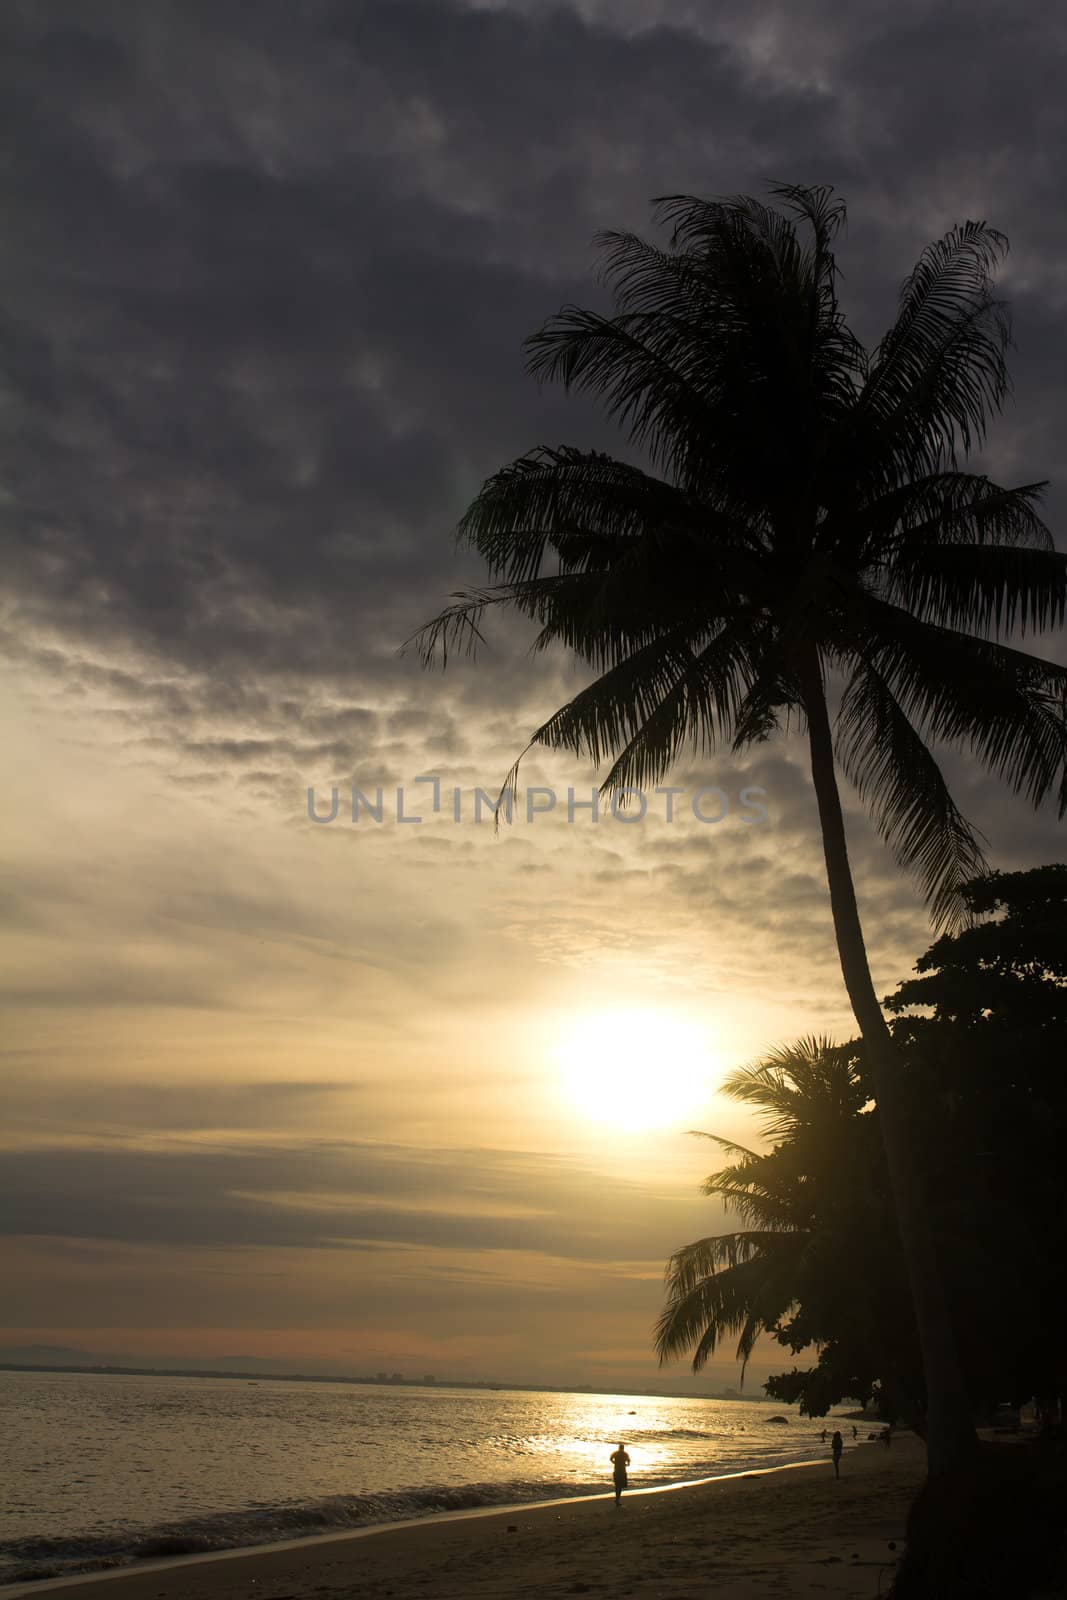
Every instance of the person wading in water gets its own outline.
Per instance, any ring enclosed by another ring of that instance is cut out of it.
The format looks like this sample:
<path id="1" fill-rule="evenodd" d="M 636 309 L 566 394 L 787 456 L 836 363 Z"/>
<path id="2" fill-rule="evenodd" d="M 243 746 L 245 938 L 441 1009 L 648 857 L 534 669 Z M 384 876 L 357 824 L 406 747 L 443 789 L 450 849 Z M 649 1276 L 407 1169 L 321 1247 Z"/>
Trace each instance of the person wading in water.
<path id="1" fill-rule="evenodd" d="M 616 1450 L 610 1457 L 613 1467 L 613 1475 L 616 1505 L 620 1502 L 622 1491 L 628 1486 L 627 1469 L 630 1463 L 630 1458 L 621 1440 Z"/>

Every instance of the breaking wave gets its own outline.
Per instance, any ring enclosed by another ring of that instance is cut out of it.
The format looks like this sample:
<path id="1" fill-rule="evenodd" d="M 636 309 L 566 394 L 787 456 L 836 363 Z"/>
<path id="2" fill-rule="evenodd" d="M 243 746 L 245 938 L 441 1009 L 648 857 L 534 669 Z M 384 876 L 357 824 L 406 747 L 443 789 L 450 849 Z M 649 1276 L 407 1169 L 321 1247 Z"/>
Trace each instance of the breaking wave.
<path id="1" fill-rule="evenodd" d="M 137 1562 L 208 1553 L 378 1525 L 449 1511 L 494 1507 L 605 1492 L 604 1482 L 583 1484 L 518 1480 L 507 1482 L 425 1487 L 385 1493 L 330 1497 L 305 1504 L 288 1503 L 196 1516 L 150 1528 L 81 1535 L 69 1538 L 36 1536 L 0 1541 L 0 1584 L 11 1584 L 133 1565 Z"/>

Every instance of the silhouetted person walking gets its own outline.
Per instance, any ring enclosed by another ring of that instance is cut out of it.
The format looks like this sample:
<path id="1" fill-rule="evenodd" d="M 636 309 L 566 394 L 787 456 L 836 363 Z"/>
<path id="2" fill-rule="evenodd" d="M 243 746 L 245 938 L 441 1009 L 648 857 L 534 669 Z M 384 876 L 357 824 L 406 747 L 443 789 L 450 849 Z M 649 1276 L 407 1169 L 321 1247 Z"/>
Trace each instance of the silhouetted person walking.
<path id="1" fill-rule="evenodd" d="M 613 1476 L 616 1504 L 620 1502 L 622 1491 L 628 1486 L 627 1469 L 630 1463 L 630 1458 L 621 1440 L 616 1450 L 610 1457 L 613 1467 Z"/>
<path id="2" fill-rule="evenodd" d="M 852 1436 L 855 1441 L 858 1437 L 858 1429 L 855 1423 L 852 1427 Z"/>
<path id="3" fill-rule="evenodd" d="M 832 1458 L 835 1474 L 835 1478 L 839 1478 L 840 1474 L 840 1462 L 843 1451 L 843 1439 L 840 1431 L 835 1431 L 832 1438 L 831 1445 Z"/>

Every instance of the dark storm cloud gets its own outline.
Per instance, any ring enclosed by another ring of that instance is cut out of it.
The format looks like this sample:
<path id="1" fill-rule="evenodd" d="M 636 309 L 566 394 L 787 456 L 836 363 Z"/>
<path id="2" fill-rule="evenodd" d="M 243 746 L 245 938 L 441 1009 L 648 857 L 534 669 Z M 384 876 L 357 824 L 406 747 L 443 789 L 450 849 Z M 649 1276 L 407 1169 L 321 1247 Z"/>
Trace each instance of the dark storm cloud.
<path id="1" fill-rule="evenodd" d="M 446 532 L 483 475 L 538 441 L 624 447 L 594 409 L 524 379 L 519 341 L 565 298 L 597 301 L 588 240 L 600 225 L 648 226 L 647 197 L 667 189 L 727 192 L 784 177 L 837 182 L 853 204 L 844 299 L 869 338 L 891 317 L 893 290 L 924 240 L 964 211 L 986 215 L 1015 235 L 1021 405 L 999 435 L 1001 456 L 1017 478 L 1047 474 L 1060 429 L 1064 227 L 1056 192 L 1063 158 L 1062 23 L 1054 6 L 772 6 L 465 4 L 408 0 L 165 6 L 47 0 L 6 8 L 2 102 L 13 154 L 5 172 L 10 230 L 0 263 L 0 375 L 9 392 L 5 528 L 17 631 L 51 629 L 96 651 L 149 650 L 163 667 L 149 697 L 130 686 L 135 715 L 157 723 L 182 756 L 183 722 L 217 713 L 222 700 L 244 728 L 303 722 L 308 680 L 418 695 L 416 666 L 393 649 L 472 568 L 452 551 Z M 528 668 L 501 651 L 492 674 L 451 674 L 450 701 L 507 703 L 528 688 Z M 91 688 L 94 673 L 69 646 L 44 663 L 70 686 Z M 294 763 L 260 762 L 257 793 L 278 794 Z M 331 752 L 341 772 L 361 753 L 353 739 Z M 217 773 L 219 752 L 206 747 L 186 762 Z"/>
<path id="2" fill-rule="evenodd" d="M 1 374 L 10 392 L 5 525 L 13 606 L 3 644 L 22 667 L 107 722 L 131 760 L 166 763 L 193 792 L 225 786 L 293 818 L 307 782 L 408 782 L 424 765 L 472 764 L 463 782 L 490 784 L 573 683 L 552 659 L 532 667 L 501 629 L 490 672 L 458 670 L 433 684 L 393 649 L 474 567 L 453 552 L 446 533 L 483 475 L 538 441 L 626 447 L 592 408 L 524 378 L 519 341 L 565 298 L 597 303 L 589 239 L 598 226 L 649 227 L 647 197 L 665 190 L 757 191 L 776 178 L 835 182 L 851 202 L 842 299 L 865 337 L 875 339 L 892 316 L 896 286 L 925 241 L 963 215 L 984 215 L 1013 236 L 1006 288 L 1016 305 L 1018 402 L 993 434 L 988 461 L 1016 482 L 1055 473 L 1062 425 L 1067 233 L 1057 195 L 1064 152 L 1063 23 L 1055 6 L 696 4 L 694 0 L 469 5 L 408 0 L 307 5 L 46 0 L 6 8 L 1 106 L 9 127 L 8 213 L 18 218 L 0 257 Z M 776 837 L 809 848 L 813 815 L 806 781 L 792 768 L 774 795 Z M 649 861 L 694 903 L 708 893 L 710 870 L 672 839 Z M 781 921 L 801 896 L 810 858 L 751 898 Z M 954 763 L 965 806 L 1001 849 L 996 800 Z M 882 873 L 876 925 L 891 936 L 898 886 L 866 833 L 855 853 Z M 1065 502 L 1055 484 L 1047 506 L 1055 527 Z"/>
<path id="3" fill-rule="evenodd" d="M 827 97 L 742 79 L 728 50 L 665 26 L 632 40 L 559 9 L 524 17 L 441 4 L 270 5 L 244 6 L 79 6 L 54 2 L 7 11 L 5 108 L 13 139 L 8 204 L 22 225 L 7 241 L 3 271 L 4 369 L 16 420 L 8 486 L 16 500 L 12 531 L 26 616 L 100 641 L 118 634 L 188 667 L 220 662 L 349 672 L 393 648 L 456 572 L 445 532 L 479 480 L 501 457 L 575 429 L 607 442 L 612 435 L 577 408 L 522 381 L 518 341 L 566 296 L 591 293 L 585 270 L 592 227 L 624 212 L 641 221 L 647 187 L 669 185 L 700 148 L 745 165 L 752 149 L 811 148 L 833 119 Z"/>
<path id="4" fill-rule="evenodd" d="M 430 1151 L 373 1144 L 312 1144 L 303 1147 L 159 1150 L 70 1148 L 0 1152 L 0 1231 L 9 1236 L 90 1239 L 174 1247 L 369 1248 L 392 1245 L 463 1251 L 512 1250 L 583 1260 L 624 1257 L 630 1261 L 664 1258 L 675 1242 L 680 1218 L 714 1209 L 588 1170 L 561 1158 L 461 1150 Z"/>

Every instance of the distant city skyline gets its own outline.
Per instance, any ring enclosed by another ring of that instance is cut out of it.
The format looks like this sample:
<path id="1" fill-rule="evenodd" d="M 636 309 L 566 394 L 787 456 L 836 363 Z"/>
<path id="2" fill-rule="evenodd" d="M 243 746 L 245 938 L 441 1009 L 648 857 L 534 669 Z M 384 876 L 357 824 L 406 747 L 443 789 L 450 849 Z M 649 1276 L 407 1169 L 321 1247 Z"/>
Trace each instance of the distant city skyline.
<path id="1" fill-rule="evenodd" d="M 531 1390 L 558 1393 L 612 1393 L 588 1383 L 550 1384 L 529 1383 L 498 1375 L 462 1378 L 451 1375 L 405 1373 L 399 1371 L 351 1372 L 324 1362 L 320 1371 L 299 1368 L 297 1364 L 273 1363 L 254 1357 L 238 1357 L 228 1363 L 213 1361 L 210 1357 L 161 1359 L 160 1365 L 139 1364 L 113 1354 L 99 1355 L 72 1347 L 0 1347 L 0 1371 L 115 1374 L 120 1375 L 225 1378 L 391 1386 Z M 681 1398 L 736 1399 L 770 1405 L 771 1401 L 762 1393 L 744 1392 L 729 1386 L 719 1390 L 707 1387 L 707 1374 L 701 1374 L 701 1385 L 634 1389 L 635 1394 Z"/>

